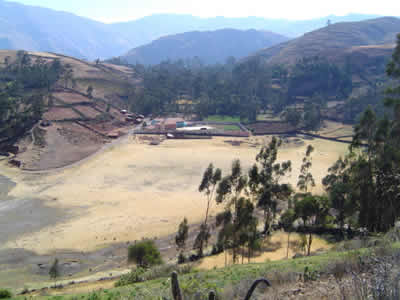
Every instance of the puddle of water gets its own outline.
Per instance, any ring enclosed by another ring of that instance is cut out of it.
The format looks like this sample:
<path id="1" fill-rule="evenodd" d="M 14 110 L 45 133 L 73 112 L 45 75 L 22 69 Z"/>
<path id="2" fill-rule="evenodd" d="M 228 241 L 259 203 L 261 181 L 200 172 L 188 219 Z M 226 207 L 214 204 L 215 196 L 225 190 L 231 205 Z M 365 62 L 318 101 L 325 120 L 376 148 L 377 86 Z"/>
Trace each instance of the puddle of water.
<path id="1" fill-rule="evenodd" d="M 45 227 L 50 226 L 64 220 L 69 214 L 65 211 L 47 206 L 43 200 L 32 197 L 15 197 L 9 196 L 10 192 L 17 184 L 5 176 L 0 175 L 0 245 L 21 235 L 38 231 Z"/>

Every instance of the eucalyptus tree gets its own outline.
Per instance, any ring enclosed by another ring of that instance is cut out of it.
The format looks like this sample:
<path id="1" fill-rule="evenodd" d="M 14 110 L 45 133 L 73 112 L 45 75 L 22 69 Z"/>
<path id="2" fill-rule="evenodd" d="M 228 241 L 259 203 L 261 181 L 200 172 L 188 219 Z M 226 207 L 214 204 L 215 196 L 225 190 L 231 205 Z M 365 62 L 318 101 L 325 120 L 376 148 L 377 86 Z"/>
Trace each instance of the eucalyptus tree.
<path id="1" fill-rule="evenodd" d="M 294 223 L 296 219 L 296 215 L 294 209 L 290 208 L 289 207 L 280 217 L 280 223 L 285 231 L 286 231 L 288 235 L 287 244 L 286 258 L 288 258 L 289 255 L 290 239 L 291 232 L 293 231 L 293 223 Z"/>
<path id="2" fill-rule="evenodd" d="M 262 148 L 256 157 L 257 163 L 253 165 L 249 172 L 249 186 L 250 192 L 258 207 L 262 209 L 264 213 L 264 232 L 269 234 L 271 225 L 276 216 L 277 206 L 279 201 L 288 199 L 292 193 L 292 189 L 290 185 L 281 183 L 282 176 L 283 177 L 291 172 L 291 161 L 277 162 L 278 150 L 282 142 L 276 138 L 274 136 L 269 145 Z"/>
<path id="3" fill-rule="evenodd" d="M 221 170 L 218 168 L 214 169 L 213 163 L 210 163 L 208 167 L 204 172 L 202 180 L 198 189 L 200 192 L 205 194 L 207 198 L 207 204 L 206 208 L 205 219 L 203 223 L 201 224 L 199 233 L 195 239 L 194 248 L 198 250 L 198 255 L 201 256 L 203 255 L 204 246 L 206 246 L 208 242 L 210 236 L 208 223 L 209 213 L 213 199 L 214 199 L 215 192 L 217 185 L 221 180 L 222 174 Z"/>
<path id="4" fill-rule="evenodd" d="M 178 261 L 178 263 L 184 263 L 186 259 L 185 260 L 184 251 L 186 246 L 186 242 L 188 238 L 189 233 L 189 229 L 188 222 L 187 218 L 185 217 L 181 223 L 179 224 L 178 231 L 175 237 L 175 243 L 179 252 Z"/>
<path id="5" fill-rule="evenodd" d="M 359 204 L 357 200 L 358 190 L 353 188 L 354 184 L 353 182 L 354 178 L 352 171 L 352 164 L 354 164 L 355 154 L 351 153 L 344 158 L 340 157 L 328 170 L 328 174 L 323 178 L 322 183 L 328 193 L 332 207 L 337 211 L 335 218 L 341 229 L 343 229 L 347 219 L 349 221 L 356 213 L 359 207 Z M 352 222 L 348 222 L 350 225 Z"/>
<path id="6" fill-rule="evenodd" d="M 240 159 L 232 162 L 231 174 L 223 178 L 220 182 L 217 189 L 217 195 L 216 200 L 218 204 L 225 204 L 225 211 L 217 215 L 217 226 L 222 227 L 219 234 L 219 238 L 224 250 L 228 248 L 232 248 L 233 254 L 233 262 L 237 261 L 239 248 L 243 243 L 243 235 L 241 236 L 242 231 L 250 223 L 253 210 L 249 199 L 244 196 L 247 185 L 247 176 L 243 175 Z"/>
<path id="7" fill-rule="evenodd" d="M 186 217 L 185 217 L 181 223 L 179 225 L 177 234 L 175 238 L 175 242 L 177 246 L 178 250 L 183 251 L 185 248 L 186 242 L 188 237 L 189 231 L 188 221 Z"/>
<path id="8" fill-rule="evenodd" d="M 297 185 L 298 188 L 306 193 L 307 193 L 308 189 L 309 186 L 314 187 L 315 187 L 315 181 L 312 174 L 310 170 L 312 166 L 312 160 L 311 155 L 314 150 L 313 146 L 312 145 L 308 145 L 306 151 L 304 158 L 303 158 Z"/>
<path id="9" fill-rule="evenodd" d="M 303 220 L 304 227 L 308 226 L 311 227 L 309 230 L 307 246 L 307 255 L 309 256 L 311 252 L 311 246 L 313 241 L 311 228 L 317 225 L 325 225 L 325 220 L 329 213 L 329 207 L 328 198 L 324 196 L 320 196 L 306 195 L 304 198 L 297 202 L 296 202 L 294 210 L 295 214 L 295 218 L 299 218 Z"/>

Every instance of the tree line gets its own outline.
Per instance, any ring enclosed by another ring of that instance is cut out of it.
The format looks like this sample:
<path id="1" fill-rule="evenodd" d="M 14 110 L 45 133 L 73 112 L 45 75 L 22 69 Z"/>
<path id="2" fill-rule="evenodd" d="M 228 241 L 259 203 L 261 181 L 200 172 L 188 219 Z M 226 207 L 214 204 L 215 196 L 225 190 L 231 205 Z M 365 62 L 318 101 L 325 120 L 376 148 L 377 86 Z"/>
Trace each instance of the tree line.
<path id="1" fill-rule="evenodd" d="M 191 100 L 192 104 L 188 109 L 188 113 L 194 113 L 203 118 L 212 115 L 238 116 L 245 120 L 255 121 L 258 113 L 267 110 L 272 110 L 276 113 L 284 112 L 286 108 L 298 103 L 306 102 L 306 108 L 315 120 L 320 118 L 321 112 L 328 100 L 341 100 L 346 99 L 346 109 L 352 112 L 344 115 L 347 121 L 353 122 L 366 107 L 363 101 L 355 101 L 362 97 L 367 97 L 368 95 L 354 97 L 352 93 L 353 89 L 352 76 L 361 72 L 348 66 L 351 62 L 343 66 L 331 62 L 321 57 L 302 58 L 293 65 L 267 65 L 262 57 L 255 56 L 244 61 L 236 62 L 235 58 L 229 58 L 225 64 L 209 65 L 204 65 L 197 59 L 190 60 L 166 61 L 154 66 L 146 66 L 138 64 L 132 66 L 143 80 L 143 85 L 131 91 L 128 100 L 132 110 L 146 115 L 151 114 L 157 115 L 165 113 L 180 111 L 175 100 L 183 98 Z M 376 97 L 379 91 L 375 86 L 375 97 L 369 104 L 377 105 Z M 316 127 L 320 121 L 312 122 L 311 127 Z M 295 122 L 296 126 L 302 122 Z M 303 116 L 305 121 L 309 119 Z"/>
<path id="2" fill-rule="evenodd" d="M 233 261 L 237 262 L 240 256 L 250 259 L 253 252 L 259 248 L 262 234 L 270 234 L 273 223 L 279 223 L 284 230 L 293 232 L 295 225 L 302 226 L 308 234 L 303 236 L 305 252 L 309 255 L 311 251 L 313 228 L 338 228 L 344 234 L 346 230 L 357 229 L 367 232 L 385 232 L 392 228 L 400 217 L 400 84 L 387 90 L 387 97 L 383 102 L 391 111 L 390 115 L 380 118 L 369 108 L 364 112 L 355 128 L 355 133 L 347 155 L 338 159 L 329 169 L 322 182 L 326 192 L 322 195 L 313 194 L 310 189 L 316 184 L 311 171 L 313 148 L 310 144 L 306 149 L 297 183 L 297 191 L 290 185 L 283 182 L 283 177 L 291 173 L 292 161 L 277 162 L 278 152 L 282 142 L 274 136 L 269 145 L 263 147 L 256 157 L 254 165 L 245 173 L 239 159 L 233 162 L 229 174 L 223 176 L 221 170 L 210 164 L 204 173 L 198 191 L 205 194 L 207 202 L 205 216 L 193 245 L 199 257 L 203 256 L 204 250 L 210 238 L 210 224 L 209 211 L 212 204 L 223 206 L 223 211 L 215 216 L 215 226 L 219 229 L 216 243 L 213 247 L 213 252 L 218 253 L 230 249 L 233 255 Z M 395 82 L 399 83 L 400 75 L 400 34 L 392 60 L 387 67 L 387 73 Z M 182 256 L 188 234 L 188 222 L 186 218 L 180 225 L 176 240 Z M 278 213 L 278 205 L 286 202 L 286 208 Z M 256 210 L 262 211 L 262 218 L 257 217 Z M 259 224 L 262 220 L 262 231 Z"/>

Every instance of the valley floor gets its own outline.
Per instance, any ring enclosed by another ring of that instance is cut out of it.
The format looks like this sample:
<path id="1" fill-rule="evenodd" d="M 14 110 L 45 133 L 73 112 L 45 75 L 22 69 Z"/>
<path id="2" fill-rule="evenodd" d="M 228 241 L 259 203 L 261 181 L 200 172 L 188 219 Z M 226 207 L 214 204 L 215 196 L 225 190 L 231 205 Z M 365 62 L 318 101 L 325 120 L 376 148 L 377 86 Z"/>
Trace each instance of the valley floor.
<path id="1" fill-rule="evenodd" d="M 110 259 L 126 253 L 126 243 L 143 238 L 163 237 L 175 232 L 179 222 L 186 216 L 191 224 L 198 223 L 204 216 L 206 198 L 197 191 L 203 172 L 210 162 L 227 173 L 233 160 L 239 158 L 245 170 L 255 162 L 255 157 L 262 145 L 268 143 L 271 137 L 252 137 L 242 140 L 241 146 L 233 146 L 230 138 L 216 138 L 209 140 L 166 140 L 157 146 L 151 146 L 146 138 L 129 136 L 120 143 L 111 146 L 86 160 L 61 170 L 39 173 L 22 172 L 8 167 L 5 162 L 1 162 L 1 168 L 0 189 L 7 192 L 0 204 L 0 262 L 4 261 L 0 269 L 0 283 L 7 281 L 6 272 L 13 264 L 12 257 L 23 250 L 29 254 L 41 255 L 49 261 L 59 253 L 70 253 L 69 259 L 72 266 L 77 263 L 84 267 L 92 257 L 85 257 L 85 252 L 95 253 L 93 258 L 100 261 L 105 254 Z M 322 192 L 321 180 L 328 169 L 340 155 L 345 155 L 348 145 L 316 139 L 303 142 L 289 140 L 280 151 L 279 160 L 292 160 L 293 166 L 292 175 L 285 180 L 295 185 L 306 146 L 311 143 L 315 149 L 312 172 L 317 184 L 314 192 Z M 31 261 L 32 266 L 25 271 L 29 273 L 40 274 L 35 263 Z M 111 245 L 117 245 L 107 253 L 100 252 Z M 82 253 L 78 259 L 73 260 L 75 253 Z M 165 247 L 173 247 L 172 241 Z M 213 206 L 214 215 L 218 208 Z"/>

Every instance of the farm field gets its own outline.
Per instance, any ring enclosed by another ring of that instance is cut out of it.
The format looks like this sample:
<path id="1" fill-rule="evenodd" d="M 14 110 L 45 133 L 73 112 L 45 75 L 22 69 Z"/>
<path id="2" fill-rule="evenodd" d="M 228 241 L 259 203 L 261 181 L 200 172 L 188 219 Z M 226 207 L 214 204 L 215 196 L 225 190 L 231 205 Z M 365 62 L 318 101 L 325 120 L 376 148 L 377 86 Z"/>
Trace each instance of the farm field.
<path id="1" fill-rule="evenodd" d="M 348 137 L 353 135 L 353 126 L 331 121 L 324 121 L 324 125 L 319 132 L 321 136 L 337 138 L 344 137 Z"/>
<path id="2" fill-rule="evenodd" d="M 81 117 L 74 111 L 70 108 L 52 107 L 48 112 L 44 113 L 44 118 L 53 121 L 68 119 L 73 119 Z"/>
<path id="3" fill-rule="evenodd" d="M 238 127 L 240 126 L 235 125 L 213 125 L 214 128 L 219 129 L 225 131 L 239 131 L 242 130 Z"/>
<path id="4" fill-rule="evenodd" d="M 219 115 L 215 115 L 211 116 L 208 116 L 205 120 L 205 121 L 216 122 L 233 122 L 237 123 L 240 122 L 240 118 L 238 117 L 225 116 Z"/>
<path id="5" fill-rule="evenodd" d="M 85 102 L 90 102 L 88 98 L 76 93 L 72 93 L 60 92 L 58 93 L 54 93 L 53 96 L 57 99 L 59 99 L 64 102 L 68 104 L 73 104 Z"/>
<path id="6" fill-rule="evenodd" d="M 74 107 L 84 115 L 87 117 L 91 118 L 95 118 L 101 114 L 101 112 L 89 106 L 81 105 L 76 106 Z"/>

